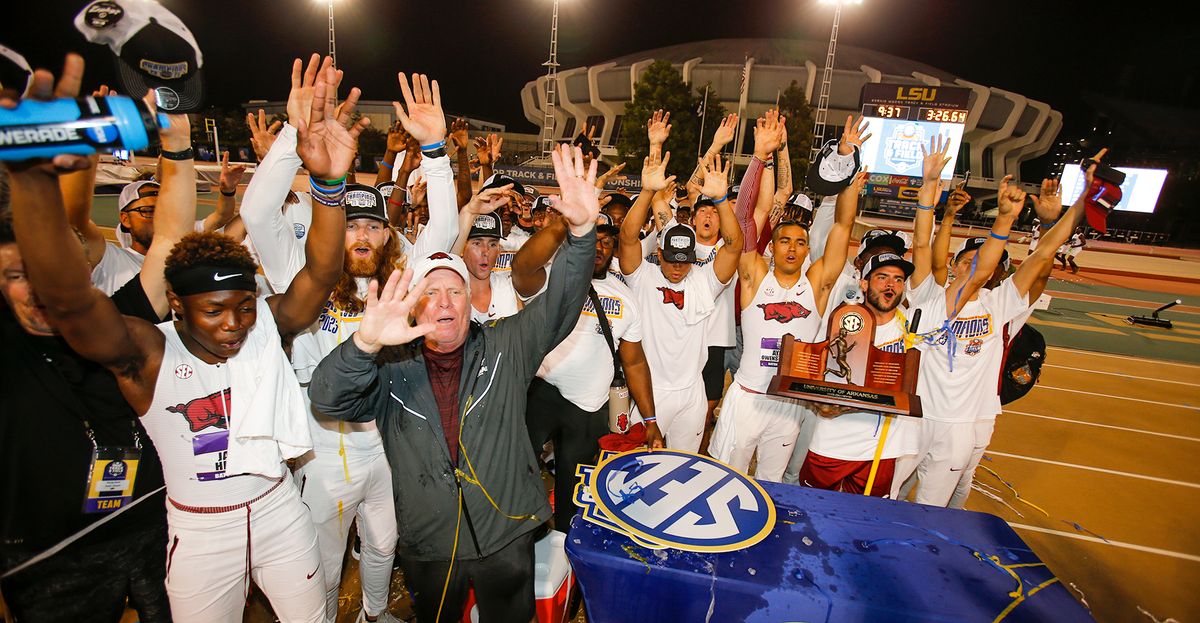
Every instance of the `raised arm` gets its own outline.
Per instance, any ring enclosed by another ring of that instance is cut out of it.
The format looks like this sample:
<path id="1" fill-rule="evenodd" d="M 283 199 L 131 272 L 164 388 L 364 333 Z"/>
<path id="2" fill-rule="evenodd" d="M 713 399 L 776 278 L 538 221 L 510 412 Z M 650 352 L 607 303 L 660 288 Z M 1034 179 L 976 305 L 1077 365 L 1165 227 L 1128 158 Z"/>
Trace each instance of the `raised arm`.
<path id="1" fill-rule="evenodd" d="M 957 212 L 971 200 L 971 196 L 961 187 L 951 192 L 947 200 L 942 220 L 934 237 L 931 249 L 932 274 L 937 284 L 942 287 L 946 285 L 948 277 L 948 257 L 955 219 Z M 914 281 L 914 285 L 921 282 Z"/>
<path id="2" fill-rule="evenodd" d="M 743 232 L 727 196 L 729 178 L 732 161 L 727 161 L 722 169 L 721 157 L 715 154 L 703 163 L 705 176 L 702 189 L 706 196 L 712 197 L 717 209 L 719 218 L 719 231 L 724 244 L 719 248 L 713 261 L 714 274 L 721 283 L 728 283 L 736 273 L 738 262 L 743 250 Z"/>
<path id="3" fill-rule="evenodd" d="M 930 138 L 929 148 L 921 146 L 923 157 L 923 181 L 918 193 L 918 203 L 914 220 L 913 257 L 914 271 L 910 277 L 912 284 L 921 284 L 930 274 L 932 262 L 931 241 L 935 210 L 941 191 L 941 174 L 949 160 L 950 141 L 939 134 Z"/>
<path id="4" fill-rule="evenodd" d="M 178 160 L 161 158 L 161 187 L 155 211 L 154 234 L 138 277 L 144 291 L 159 318 L 167 318 L 169 309 L 166 293 L 167 287 L 164 271 L 167 257 L 176 243 L 193 230 L 196 217 L 196 180 L 194 159 Z M 169 152 L 182 152 L 191 148 L 191 136 L 189 118 L 185 115 L 169 115 L 169 127 L 160 131 L 162 150 Z"/>
<path id="5" fill-rule="evenodd" d="M 397 115 L 406 130 L 419 142 L 422 155 L 420 169 L 427 183 L 427 195 L 429 207 L 429 222 L 414 246 L 417 254 L 450 249 L 458 237 L 458 217 L 459 209 L 453 174 L 445 148 L 446 126 L 438 82 L 422 74 L 413 74 L 411 90 L 404 73 L 398 75 L 405 107 L 398 102 L 392 102 Z"/>
<path id="6" fill-rule="evenodd" d="M 346 224 L 344 208 L 345 179 L 353 164 L 359 135 L 369 124 L 369 118 L 363 117 L 356 122 L 350 119 L 361 93 L 358 88 L 351 89 L 344 103 L 339 108 L 335 99 L 336 93 L 333 87 L 338 81 L 337 73 L 327 58 L 326 64 L 316 80 L 309 121 L 299 120 L 297 151 L 312 179 L 313 215 L 306 245 L 306 261 L 285 292 L 268 299 L 281 335 L 285 338 L 310 326 L 318 316 L 343 269 Z"/>
<path id="7" fill-rule="evenodd" d="M 1017 217 L 1024 202 L 1025 194 L 1016 184 L 1009 184 L 1013 177 L 1009 175 L 1004 177 L 1000 183 L 998 198 L 998 214 L 993 224 L 989 237 L 978 251 L 974 266 L 969 276 L 960 283 L 957 279 L 947 290 L 946 308 L 950 318 L 954 318 L 971 299 L 991 278 L 1003 255 L 1011 228 Z"/>
<path id="8" fill-rule="evenodd" d="M 547 278 L 545 266 L 553 257 L 555 253 L 565 240 L 567 235 L 567 223 L 562 219 L 550 219 L 546 226 L 532 235 L 514 256 L 511 265 L 511 276 L 514 288 L 521 297 L 528 298 L 537 294 L 542 288 Z"/>
<path id="9" fill-rule="evenodd" d="M 814 291 L 818 312 L 824 314 L 829 293 L 844 267 L 849 248 L 850 238 L 858 208 L 858 201 L 867 181 L 867 173 L 864 167 L 855 177 L 851 184 L 839 193 L 836 204 L 834 221 L 824 245 L 824 252 L 821 257 L 813 262 L 807 274 Z M 870 138 L 871 134 L 866 132 L 868 124 L 860 117 L 856 122 L 848 115 L 843 134 L 839 143 L 838 153 L 844 156 L 849 155 L 855 150 L 859 150 L 864 142 Z"/>
<path id="10" fill-rule="evenodd" d="M 723 118 L 714 133 L 713 140 L 708 149 L 698 163 L 686 185 L 689 190 L 689 198 L 694 205 L 696 197 L 691 195 L 694 188 L 697 193 L 703 184 L 704 174 L 703 169 L 700 163 L 704 159 L 721 153 L 725 147 L 734 139 L 736 132 L 739 116 L 735 113 L 730 113 Z"/>
<path id="11" fill-rule="evenodd" d="M 456 205 L 465 205 L 472 197 L 472 188 L 470 172 L 470 142 L 468 132 L 468 122 L 462 118 L 458 118 L 451 125 L 450 132 L 447 138 L 447 144 L 453 146 L 455 158 L 458 165 L 458 174 L 454 177 L 456 192 Z"/>
<path id="12" fill-rule="evenodd" d="M 774 195 L 774 176 L 773 172 L 775 153 L 786 141 L 785 118 L 780 116 L 777 110 L 771 109 L 758 119 L 754 131 L 755 144 L 754 158 L 744 174 L 741 184 L 742 192 L 737 199 L 736 217 L 743 231 L 743 252 L 751 252 L 757 249 L 758 232 L 764 228 L 770 207 L 770 200 Z M 768 174 L 767 163 L 771 163 L 771 185 L 763 185 L 759 180 Z M 781 163 L 785 168 L 790 165 L 785 161 Z M 766 208 L 760 211 L 765 200 Z"/>
<path id="13" fill-rule="evenodd" d="M 1046 179 L 1042 182 L 1040 193 L 1035 199 L 1035 209 L 1041 223 L 1053 223 L 1049 230 L 1042 233 L 1037 250 L 1024 260 L 1012 277 L 1019 292 L 1028 295 L 1030 302 L 1040 297 L 1052 270 L 1054 261 L 1054 255 L 1059 247 L 1067 241 L 1084 216 L 1086 193 L 1081 193 L 1074 204 L 1064 213 L 1062 212 L 1061 191 L 1058 181 Z M 1085 188 L 1090 188 L 1095 167 L 1094 163 L 1085 170 Z M 1092 160 L 1098 163 L 1108 149 L 1103 149 Z"/>
<path id="14" fill-rule="evenodd" d="M 766 261 L 756 244 L 747 251 L 744 246 L 738 263 L 739 285 L 741 289 L 741 300 L 748 305 L 757 289 L 761 277 L 765 275 L 768 267 Z M 763 231 L 767 224 L 767 217 L 771 210 L 775 198 L 773 192 L 775 185 L 775 170 L 764 168 L 760 178 L 760 183 L 754 215 L 755 231 Z"/>
<path id="15" fill-rule="evenodd" d="M 230 166 L 229 161 L 229 152 L 225 151 L 222 155 L 221 162 L 221 172 L 219 177 L 217 205 L 215 210 L 204 219 L 203 227 L 204 231 L 214 231 L 227 225 L 237 214 L 236 192 L 246 169 L 245 165 L 239 164 Z"/>
<path id="16" fill-rule="evenodd" d="M 90 267 L 94 267 L 102 258 L 106 248 L 106 241 L 101 230 L 91 219 L 91 215 L 99 157 L 94 155 L 88 158 L 90 165 L 81 170 L 65 172 L 59 176 L 58 180 L 66 210 L 67 218 L 71 227 L 78 231 L 86 248 L 86 257 Z"/>
<path id="17" fill-rule="evenodd" d="M 674 180 L 675 176 L 665 176 L 666 168 L 670 158 L 670 152 L 666 152 L 660 159 L 657 154 L 652 154 L 644 159 L 642 174 L 642 191 L 630 208 L 622 224 L 617 252 L 620 268 L 623 274 L 629 275 L 636 271 L 643 260 L 641 243 L 639 234 L 646 223 L 651 202 L 655 193 L 665 188 Z"/>
<path id="18" fill-rule="evenodd" d="M 495 134 L 490 134 L 486 137 L 477 137 L 474 142 L 477 158 L 480 166 L 479 177 L 480 181 L 485 180 L 493 174 L 495 165 L 500 157 L 503 140 Z"/>
<path id="19" fill-rule="evenodd" d="M 465 247 L 467 238 L 477 216 L 481 214 L 488 214 L 507 204 L 512 185 L 508 184 L 504 186 L 483 190 L 472 198 L 458 215 L 458 236 L 452 247 L 448 250 L 457 255 L 461 255 Z M 425 254 L 417 254 L 422 257 Z"/>

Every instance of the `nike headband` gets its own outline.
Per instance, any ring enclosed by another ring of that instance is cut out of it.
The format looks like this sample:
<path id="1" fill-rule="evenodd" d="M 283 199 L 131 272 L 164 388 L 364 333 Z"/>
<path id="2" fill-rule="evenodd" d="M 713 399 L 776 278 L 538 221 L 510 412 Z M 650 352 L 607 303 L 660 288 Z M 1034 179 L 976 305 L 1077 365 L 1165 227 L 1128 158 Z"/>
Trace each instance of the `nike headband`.
<path id="1" fill-rule="evenodd" d="M 185 268 L 166 277 L 173 292 L 179 296 L 185 296 L 208 292 L 233 290 L 258 291 L 253 271 L 242 268 L 227 266 L 198 265 Z"/>

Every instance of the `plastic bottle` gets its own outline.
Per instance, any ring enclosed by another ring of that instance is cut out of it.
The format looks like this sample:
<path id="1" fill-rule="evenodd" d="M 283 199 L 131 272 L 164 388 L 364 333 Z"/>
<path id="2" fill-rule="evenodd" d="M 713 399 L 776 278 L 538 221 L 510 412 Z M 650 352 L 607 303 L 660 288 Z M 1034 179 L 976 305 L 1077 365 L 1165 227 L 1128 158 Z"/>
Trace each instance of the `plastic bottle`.
<path id="1" fill-rule="evenodd" d="M 124 96 L 107 96 L 45 101 L 23 100 L 15 109 L 0 108 L 0 162 L 52 157 L 61 154 L 90 155 L 96 153 L 110 153 L 115 150 L 141 151 L 157 141 L 159 128 L 169 127 L 164 114 L 153 115 L 143 101 Z"/>

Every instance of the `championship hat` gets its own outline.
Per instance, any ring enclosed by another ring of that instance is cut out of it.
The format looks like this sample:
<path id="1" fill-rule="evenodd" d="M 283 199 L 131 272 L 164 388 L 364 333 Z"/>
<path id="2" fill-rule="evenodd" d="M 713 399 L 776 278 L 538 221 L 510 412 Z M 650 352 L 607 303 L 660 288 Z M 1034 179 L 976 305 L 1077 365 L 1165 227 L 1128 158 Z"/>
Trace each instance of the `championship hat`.
<path id="1" fill-rule="evenodd" d="M 612 218 L 608 215 L 601 212 L 597 217 L 596 223 L 597 227 L 604 226 L 613 226 Z"/>
<path id="2" fill-rule="evenodd" d="M 475 218 L 468 235 L 466 239 L 483 238 L 503 238 L 503 232 L 502 225 L 499 218 L 493 214 L 479 214 Z"/>
<path id="3" fill-rule="evenodd" d="M 880 268 L 888 266 L 895 266 L 900 268 L 903 272 L 906 278 L 914 272 L 915 268 L 912 263 L 893 253 L 882 253 L 871 258 L 864 267 L 862 271 L 864 278 L 868 278 L 871 273 Z"/>
<path id="4" fill-rule="evenodd" d="M 380 221 L 385 224 L 389 223 L 386 211 L 386 201 L 381 191 L 371 186 L 356 183 L 346 184 L 345 204 L 346 221 L 359 218 L 369 218 Z"/>
<path id="5" fill-rule="evenodd" d="M 956 263 L 966 252 L 980 249 L 988 239 L 988 237 L 974 237 L 967 238 L 955 254 L 954 259 Z M 1002 254 L 1000 262 L 1000 266 L 1006 271 L 1010 268 L 1010 258 L 1006 249 Z"/>
<path id="6" fill-rule="evenodd" d="M 740 193 L 740 183 L 735 183 L 728 189 L 728 193 L 729 197 L 734 198 L 738 197 Z"/>
<path id="7" fill-rule="evenodd" d="M 27 90 L 31 83 L 33 75 L 33 70 L 25 58 L 20 54 L 6 46 L 0 45 L 0 88 L 12 90 L 23 93 Z"/>
<path id="8" fill-rule="evenodd" d="M 673 262 L 695 262 L 696 255 L 695 251 L 696 237 L 694 230 L 688 225 L 678 224 L 666 229 L 661 239 L 661 250 L 664 261 Z"/>
<path id="9" fill-rule="evenodd" d="M 378 183 L 375 187 L 382 195 L 386 201 L 390 199 L 392 195 L 398 188 L 395 182 L 389 181 Z"/>
<path id="10" fill-rule="evenodd" d="M 891 249 L 897 254 L 902 255 L 908 251 L 908 244 L 902 232 L 894 230 L 880 229 L 873 229 L 866 232 L 862 237 L 860 242 L 859 251 L 860 255 L 875 247 L 886 247 Z"/>
<path id="11" fill-rule="evenodd" d="M 622 206 L 628 209 L 632 207 L 633 203 L 630 197 L 620 193 L 609 193 L 610 200 L 606 207 L 617 206 Z"/>
<path id="12" fill-rule="evenodd" d="M 813 205 L 811 199 L 806 195 L 802 193 L 795 193 L 788 198 L 786 204 L 789 205 L 795 206 L 807 212 L 813 212 Z"/>
<path id="13" fill-rule="evenodd" d="M 198 112 L 202 107 L 204 97 L 203 56 L 193 35 L 180 19 L 163 6 L 151 0 L 94 0 L 75 16 L 74 24 L 89 42 L 108 46 L 115 56 L 118 78 L 122 91 L 136 98 L 150 89 L 155 90 L 157 106 L 161 112 L 172 113 Z"/>
<path id="14" fill-rule="evenodd" d="M 855 175 L 861 168 L 859 147 L 855 146 L 852 154 L 845 156 L 838 153 L 838 141 L 834 139 L 825 143 L 810 166 L 806 178 L 807 186 L 819 195 L 828 196 L 836 195 L 851 184 Z"/>
<path id="15" fill-rule="evenodd" d="M 529 186 L 522 186 L 522 194 L 531 200 L 535 199 L 541 195 L 539 191 L 531 185 Z"/>
<path id="16" fill-rule="evenodd" d="M 499 173 L 495 173 L 486 179 L 480 189 L 480 191 L 489 189 L 502 187 L 511 184 L 512 190 L 520 194 L 525 194 L 525 187 L 519 182 L 507 174 Z"/>
<path id="17" fill-rule="evenodd" d="M 464 262 L 460 256 L 441 251 L 435 251 L 419 259 L 413 269 L 414 273 L 411 283 L 415 285 L 422 279 L 435 270 L 444 268 L 452 270 L 458 274 L 469 288 L 470 279 Z"/>
<path id="18" fill-rule="evenodd" d="M 539 211 L 548 211 L 551 206 L 550 198 L 547 196 L 540 196 L 535 199 L 531 208 L 531 213 Z"/>

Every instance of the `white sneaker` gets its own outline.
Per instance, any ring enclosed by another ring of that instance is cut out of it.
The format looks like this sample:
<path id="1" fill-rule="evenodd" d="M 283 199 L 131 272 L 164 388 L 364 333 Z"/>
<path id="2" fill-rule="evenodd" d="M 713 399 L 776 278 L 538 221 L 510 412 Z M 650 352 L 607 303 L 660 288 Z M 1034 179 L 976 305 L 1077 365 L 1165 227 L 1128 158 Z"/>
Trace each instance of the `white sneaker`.
<path id="1" fill-rule="evenodd" d="M 386 610 L 383 610 L 378 616 L 375 623 L 405 623 L 396 617 L 395 617 Z M 365 608 L 360 610 L 358 616 L 355 620 L 355 623 L 370 623 L 366 618 Z"/>

